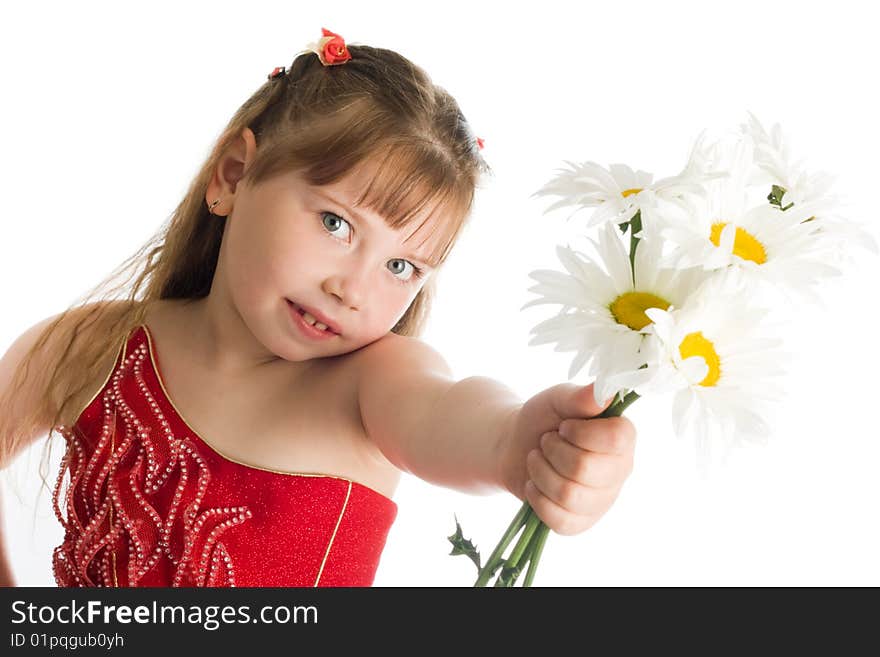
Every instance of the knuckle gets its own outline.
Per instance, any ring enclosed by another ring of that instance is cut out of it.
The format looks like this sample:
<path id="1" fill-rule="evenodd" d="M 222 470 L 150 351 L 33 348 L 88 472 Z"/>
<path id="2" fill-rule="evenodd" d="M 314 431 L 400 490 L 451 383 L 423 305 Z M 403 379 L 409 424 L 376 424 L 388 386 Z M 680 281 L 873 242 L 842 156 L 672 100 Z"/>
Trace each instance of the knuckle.
<path id="1" fill-rule="evenodd" d="M 556 534 L 561 535 L 567 535 L 568 526 L 568 522 L 566 518 L 562 517 L 555 517 L 551 519 L 550 518 L 550 522 L 545 522 Z"/>
<path id="2" fill-rule="evenodd" d="M 634 445 L 636 436 L 636 429 L 632 421 L 625 417 L 620 417 L 621 421 L 621 431 L 628 447 Z"/>
<path id="3" fill-rule="evenodd" d="M 618 427 L 615 425 L 610 428 L 608 436 L 609 449 L 614 452 L 621 452 L 623 449 L 623 439 L 622 434 Z"/>
<path id="4" fill-rule="evenodd" d="M 567 508 L 572 508 L 577 504 L 579 492 L 578 489 L 578 485 L 573 482 L 564 482 L 559 490 L 559 500 L 560 506 Z"/>
<path id="5" fill-rule="evenodd" d="M 574 423 L 569 420 L 563 420 L 559 425 L 557 429 L 557 433 L 560 437 L 565 438 L 571 438 L 573 433 Z"/>
<path id="6" fill-rule="evenodd" d="M 574 469 L 574 479 L 581 482 L 588 482 L 593 472 L 593 466 L 590 459 L 587 457 L 580 457 Z"/>
<path id="7" fill-rule="evenodd" d="M 558 533 L 561 535 L 572 536 L 577 534 L 584 530 L 584 526 L 583 519 L 575 517 L 566 517 L 560 521 Z"/>
<path id="8" fill-rule="evenodd" d="M 635 433 L 633 424 L 626 418 L 620 417 L 612 424 L 610 438 L 613 450 L 622 453 L 630 449 L 633 446 Z"/>
<path id="9" fill-rule="evenodd" d="M 538 486 L 531 480 L 531 486 L 526 486 L 526 499 L 539 517 L 546 522 L 544 518 L 547 514 L 547 503 L 548 499 Z"/>
<path id="10" fill-rule="evenodd" d="M 529 475 L 534 476 L 537 474 L 538 463 L 539 459 L 537 453 L 531 452 L 527 455 L 526 462 L 526 469 Z"/>
<path id="11" fill-rule="evenodd" d="M 564 536 L 568 536 L 572 535 L 572 531 L 569 523 L 565 521 L 561 521 L 557 526 L 555 530 L 557 534 Z"/>

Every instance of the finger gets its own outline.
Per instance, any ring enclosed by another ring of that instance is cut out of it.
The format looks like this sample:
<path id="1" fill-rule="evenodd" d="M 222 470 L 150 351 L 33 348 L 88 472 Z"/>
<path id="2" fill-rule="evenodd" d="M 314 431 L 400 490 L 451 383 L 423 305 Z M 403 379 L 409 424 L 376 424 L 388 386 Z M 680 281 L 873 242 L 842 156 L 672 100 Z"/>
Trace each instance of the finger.
<path id="1" fill-rule="evenodd" d="M 611 399 L 601 402 L 597 402 L 594 392 L 594 385 L 582 386 L 574 384 L 561 384 L 555 388 L 558 392 L 553 398 L 553 406 L 556 413 L 563 418 L 590 418 L 599 415 L 610 405 Z"/>
<path id="2" fill-rule="evenodd" d="M 579 448 L 605 454 L 627 455 L 632 453 L 634 449 L 636 436 L 635 428 L 631 421 L 624 417 L 614 417 L 610 418 L 595 418 L 587 420 L 570 418 L 562 421 L 559 426 L 557 434 Z"/>
<path id="3" fill-rule="evenodd" d="M 590 528 L 601 516 L 579 516 L 571 513 L 561 507 L 541 492 L 532 480 L 528 480 L 525 486 L 525 492 L 526 500 L 541 520 L 551 529 L 559 535 L 573 535 Z"/>
<path id="4" fill-rule="evenodd" d="M 590 509 L 604 505 L 608 500 L 611 489 L 587 486 L 566 477 L 557 472 L 542 453 L 538 450 L 534 450 L 527 458 L 527 469 L 529 478 L 542 493 L 556 504 L 568 512 L 578 515 L 588 513 Z"/>
<path id="5" fill-rule="evenodd" d="M 577 483 L 594 488 L 603 488 L 619 486 L 632 472 L 632 459 L 622 455 L 591 452 L 575 446 L 555 432 L 550 432 L 542 436 L 541 443 L 543 455 L 553 469 L 562 476 Z"/>

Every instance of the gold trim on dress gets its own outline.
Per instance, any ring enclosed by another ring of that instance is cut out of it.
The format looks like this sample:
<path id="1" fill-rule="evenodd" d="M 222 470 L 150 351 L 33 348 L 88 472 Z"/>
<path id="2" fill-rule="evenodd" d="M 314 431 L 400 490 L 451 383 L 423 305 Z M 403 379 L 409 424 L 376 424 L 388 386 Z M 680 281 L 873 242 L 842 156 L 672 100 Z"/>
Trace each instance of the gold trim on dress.
<path id="1" fill-rule="evenodd" d="M 111 437 L 111 444 L 110 459 L 114 458 L 115 452 L 116 413 L 114 407 L 113 423 Z M 113 579 L 114 587 L 119 587 L 117 575 L 117 565 L 115 549 L 111 548 L 113 568 Z M 112 512 L 113 506 L 113 500 L 111 496 L 110 502 L 109 513 L 110 531 L 113 532 L 113 516 Z M 112 470 L 108 473 L 108 479 L 107 483 L 108 489 L 108 496 L 112 483 L 112 477 L 113 473 Z"/>
<path id="2" fill-rule="evenodd" d="M 108 472 L 107 484 L 109 503 L 109 521 L 110 525 L 109 529 L 112 535 L 113 529 L 113 499 L 111 494 L 113 471 Z M 115 436 L 117 423 L 116 410 L 115 404 L 113 410 L 113 417 L 111 433 L 111 442 L 110 459 L 112 460 L 115 456 Z M 115 549 L 111 546 L 113 582 L 114 587 L 118 588 L 117 566 L 116 553 Z M 127 351 L 128 339 L 131 337 L 130 332 L 121 347 L 122 355 L 122 359 L 121 363 L 124 363 Z M 114 362 L 114 366 L 111 371 L 111 375 L 117 368 L 119 362 L 119 352 L 117 352 L 117 358 Z M 102 391 L 106 382 L 106 380 L 105 384 L 100 387 Z"/>
<path id="3" fill-rule="evenodd" d="M 118 348 L 116 356 L 104 381 L 91 398 L 74 417 L 74 424 L 78 421 L 83 412 L 88 408 L 101 393 L 116 370 L 120 361 L 119 360 L 119 353 L 125 349 L 132 334 L 130 330 Z M 123 353 L 123 361 L 126 355 Z"/>
<path id="4" fill-rule="evenodd" d="M 338 529 L 347 506 L 351 491 L 352 483 L 349 479 L 349 484 L 344 502 L 329 542 L 313 587 L 317 587 L 321 577 Z"/>

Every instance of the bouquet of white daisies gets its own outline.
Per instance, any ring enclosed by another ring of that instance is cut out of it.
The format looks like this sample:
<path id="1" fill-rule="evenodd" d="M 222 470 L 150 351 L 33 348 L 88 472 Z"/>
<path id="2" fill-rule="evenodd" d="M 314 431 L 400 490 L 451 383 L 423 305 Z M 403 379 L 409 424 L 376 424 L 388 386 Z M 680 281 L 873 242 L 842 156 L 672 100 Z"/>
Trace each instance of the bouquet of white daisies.
<path id="1" fill-rule="evenodd" d="M 544 212 L 573 207 L 568 219 L 587 213 L 589 254 L 559 245 L 556 252 L 565 271 L 533 271 L 535 299 L 524 305 L 560 304 L 559 313 L 534 327 L 530 345 L 555 344 L 555 351 L 575 351 L 568 374 L 572 379 L 585 369 L 594 380 L 596 402 L 615 397 L 603 416 L 617 416 L 641 395 L 671 393 L 675 434 L 694 436 L 700 469 L 706 469 L 714 449 L 725 451 L 747 441 L 763 443 L 767 436 L 766 409 L 782 395 L 778 380 L 789 355 L 781 351 L 783 326 L 772 310 L 792 303 L 820 301 L 815 284 L 839 273 L 853 243 L 877 252 L 877 246 L 868 233 L 839 215 L 839 200 L 829 192 L 833 181 L 827 174 L 806 172 L 802 161 L 793 162 L 778 124 L 768 133 L 752 114 L 734 135 L 708 142 L 703 132 L 696 140 L 686 166 L 678 175 L 654 181 L 652 174 L 617 163 L 605 168 L 593 162 L 568 165 L 534 195 L 560 197 Z M 457 524 L 452 554 L 468 554 L 480 570 L 476 586 L 485 586 L 496 576 L 495 586 L 512 586 L 528 566 L 524 586 L 530 586 L 548 530 L 525 502 L 484 566 Z M 503 554 L 517 540 L 508 557 Z"/>

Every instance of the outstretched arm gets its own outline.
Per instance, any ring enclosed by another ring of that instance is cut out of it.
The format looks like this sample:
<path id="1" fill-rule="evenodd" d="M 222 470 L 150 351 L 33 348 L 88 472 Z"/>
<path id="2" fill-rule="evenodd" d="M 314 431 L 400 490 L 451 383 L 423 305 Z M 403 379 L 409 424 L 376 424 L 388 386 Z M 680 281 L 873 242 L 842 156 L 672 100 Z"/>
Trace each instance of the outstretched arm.
<path id="1" fill-rule="evenodd" d="M 545 389 L 522 403 L 509 388 L 491 379 L 476 376 L 455 382 L 444 359 L 431 348 L 418 340 L 396 336 L 367 347 L 358 392 L 365 431 L 387 458 L 400 469 L 431 482 L 475 494 L 506 490 L 530 504 L 540 518 L 558 534 L 576 534 L 592 526 L 612 506 L 632 468 L 636 432 L 630 421 L 624 417 L 596 418 L 608 404 L 596 404 L 592 387 L 565 383 Z"/>
<path id="2" fill-rule="evenodd" d="M 358 391 L 361 415 L 366 434 L 395 466 L 426 481 L 472 494 L 488 494 L 505 489 L 501 470 L 501 446 L 521 402 L 511 390 L 499 382 L 483 377 L 473 377 L 456 381 L 446 361 L 433 348 L 413 338 L 392 335 L 365 348 L 362 358 Z"/>

